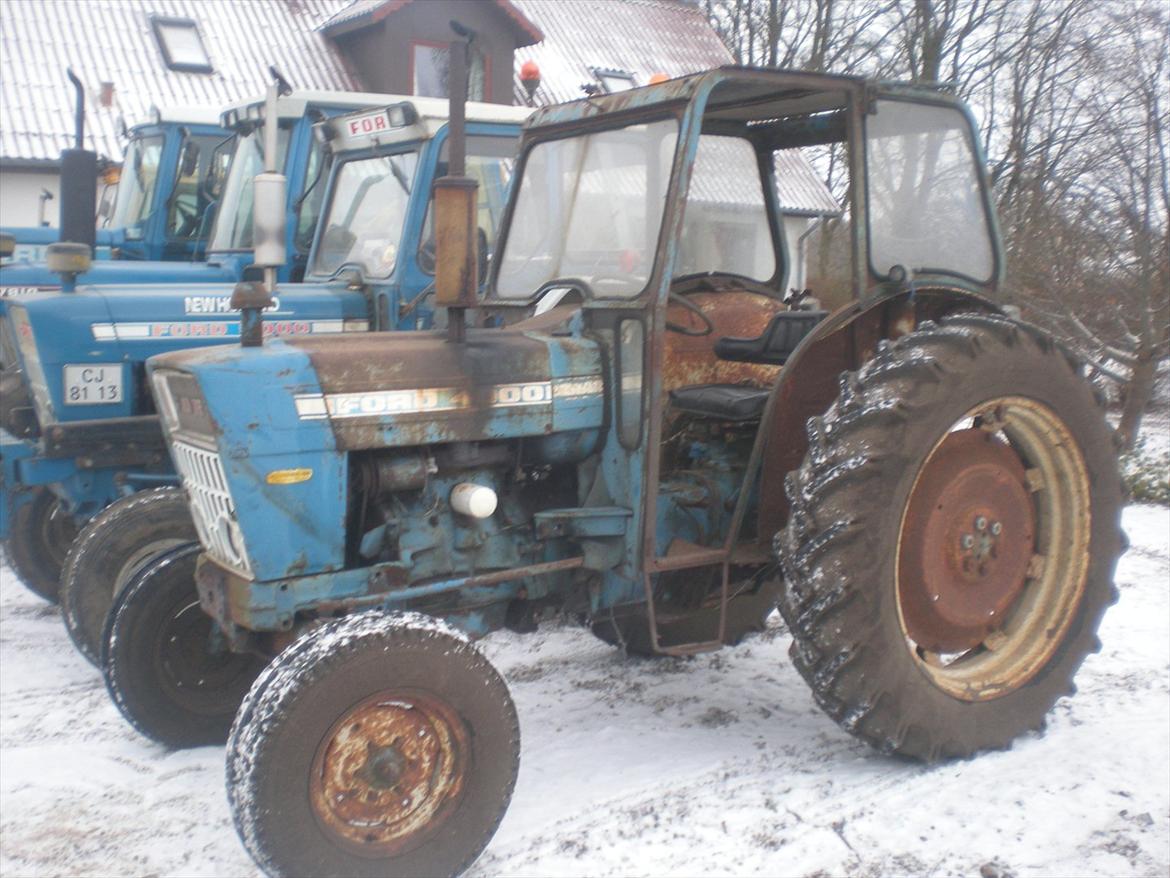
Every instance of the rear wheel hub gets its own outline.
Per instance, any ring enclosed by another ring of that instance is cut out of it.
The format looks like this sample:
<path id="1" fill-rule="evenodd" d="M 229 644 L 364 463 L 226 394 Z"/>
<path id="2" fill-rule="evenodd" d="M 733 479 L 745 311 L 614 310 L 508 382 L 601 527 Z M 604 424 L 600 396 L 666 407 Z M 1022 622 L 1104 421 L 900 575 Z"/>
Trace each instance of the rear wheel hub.
<path id="1" fill-rule="evenodd" d="M 1023 464 L 1013 448 L 981 428 L 952 431 L 925 463 L 911 495 L 902 532 L 900 594 L 902 612 L 908 635 L 923 649 L 937 653 L 961 652 L 975 647 L 1002 624 L 1002 620 L 1025 586 L 1031 557 L 1035 551 L 1036 522 Z"/>

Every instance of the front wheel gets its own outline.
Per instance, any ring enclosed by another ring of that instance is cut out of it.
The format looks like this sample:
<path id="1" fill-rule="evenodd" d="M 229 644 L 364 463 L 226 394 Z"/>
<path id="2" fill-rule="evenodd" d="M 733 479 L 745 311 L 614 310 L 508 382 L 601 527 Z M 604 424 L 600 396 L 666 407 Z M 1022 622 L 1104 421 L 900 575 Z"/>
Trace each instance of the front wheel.
<path id="1" fill-rule="evenodd" d="M 235 825 L 248 852 L 268 875 L 436 876 L 461 874 L 488 844 L 507 807 L 518 771 L 519 732 L 516 712 L 503 679 L 467 640 L 441 623 L 421 615 L 366 612 L 332 622 L 302 637 L 276 658 L 258 678 L 240 709 L 227 746 L 227 789 Z"/>
<path id="2" fill-rule="evenodd" d="M 60 596 L 62 615 L 67 631 L 75 646 L 92 664 L 99 665 L 102 634 L 113 600 L 149 560 L 178 545 L 198 540 L 182 488 L 165 487 L 132 494 L 110 505 L 87 524 L 70 549 L 61 575 Z"/>
<path id="3" fill-rule="evenodd" d="M 65 557 L 78 531 L 76 523 L 61 501 L 49 490 L 38 487 L 33 498 L 19 507 L 13 516 L 10 534 L 5 543 L 5 552 L 13 571 L 30 590 L 52 604 L 58 601 L 59 581 Z"/>
<path id="4" fill-rule="evenodd" d="M 174 749 L 224 743 L 238 706 L 264 664 L 259 657 L 229 651 L 212 620 L 201 608 L 194 579 L 196 560 L 201 551 L 198 543 L 187 543 L 147 562 L 115 600 L 103 634 L 102 669 L 108 691 L 125 718 L 144 735 Z"/>
<path id="5" fill-rule="evenodd" d="M 882 749 L 931 761 L 1005 746 L 1025 731 L 1039 728 L 1058 697 L 1073 692 L 1072 678 L 1086 655 L 1100 646 L 1095 633 L 1106 607 L 1117 598 L 1111 576 L 1122 546 L 1119 522 L 1121 491 L 1109 428 L 1074 363 L 1042 332 L 999 317 L 964 315 L 929 325 L 882 348 L 860 371 L 842 376 L 842 394 L 824 416 L 809 421 L 810 446 L 802 467 L 787 478 L 791 517 L 775 543 L 788 583 L 780 608 L 794 636 L 792 658 L 822 708 L 851 733 Z"/>

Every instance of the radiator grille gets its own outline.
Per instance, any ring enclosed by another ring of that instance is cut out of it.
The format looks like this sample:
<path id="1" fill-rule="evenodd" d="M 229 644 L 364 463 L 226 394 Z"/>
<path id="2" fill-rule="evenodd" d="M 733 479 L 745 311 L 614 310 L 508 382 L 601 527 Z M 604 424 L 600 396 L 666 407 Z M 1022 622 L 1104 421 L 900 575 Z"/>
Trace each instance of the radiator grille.
<path id="1" fill-rule="evenodd" d="M 238 571 L 251 575 L 251 570 L 241 533 L 235 517 L 235 511 L 224 471 L 217 453 L 178 441 L 172 444 L 173 456 L 187 494 L 194 521 L 203 547 L 216 560 Z"/>

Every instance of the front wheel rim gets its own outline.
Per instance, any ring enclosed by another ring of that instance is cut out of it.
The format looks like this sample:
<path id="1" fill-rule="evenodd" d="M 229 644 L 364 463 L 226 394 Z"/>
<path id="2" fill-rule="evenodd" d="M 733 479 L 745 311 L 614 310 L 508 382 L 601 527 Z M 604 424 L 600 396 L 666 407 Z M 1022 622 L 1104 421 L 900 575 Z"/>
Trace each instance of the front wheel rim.
<path id="1" fill-rule="evenodd" d="M 466 787 L 471 760 L 469 730 L 454 708 L 434 693 L 413 689 L 387 689 L 363 699 L 334 722 L 317 746 L 310 777 L 310 805 L 315 818 L 329 840 L 340 848 L 361 857 L 384 858 L 402 855 L 429 840 L 458 807 Z"/>
<path id="2" fill-rule="evenodd" d="M 1046 666 L 1064 641 L 1082 600 L 1087 580 L 1091 526 L 1089 478 L 1083 455 L 1063 420 L 1045 404 L 1022 397 L 1000 397 L 973 407 L 935 443 L 919 470 L 907 500 L 899 530 L 896 569 L 897 608 L 903 636 L 915 664 L 934 684 L 953 697 L 967 701 L 987 701 L 1016 691 Z M 936 486 L 945 460 L 956 461 L 955 447 L 977 449 L 974 432 L 984 433 L 985 450 L 964 456 L 974 461 L 941 478 L 971 494 L 974 505 L 942 502 L 957 499 Z M 933 616 L 922 607 L 925 600 L 943 605 Z M 987 618 L 981 628 L 969 615 L 975 608 Z M 957 589 L 965 583 L 971 586 L 964 604 Z M 938 575 L 948 564 L 953 576 L 940 582 Z M 962 565 L 975 562 L 966 581 Z M 994 514 L 1001 511 L 1011 520 L 1010 526 Z M 1015 500 L 1026 508 L 1013 508 Z"/>

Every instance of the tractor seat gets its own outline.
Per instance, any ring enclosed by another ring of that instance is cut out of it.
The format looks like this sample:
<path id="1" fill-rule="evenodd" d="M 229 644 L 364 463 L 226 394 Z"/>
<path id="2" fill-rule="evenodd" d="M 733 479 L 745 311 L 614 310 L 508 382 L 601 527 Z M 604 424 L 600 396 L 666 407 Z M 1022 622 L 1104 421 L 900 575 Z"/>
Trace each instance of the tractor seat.
<path id="1" fill-rule="evenodd" d="M 723 360 L 771 365 L 783 365 L 799 344 L 827 315 L 827 311 L 803 311 L 792 310 L 775 313 L 761 336 L 752 339 L 729 337 L 720 338 L 714 345 L 714 355 Z"/>
<path id="2" fill-rule="evenodd" d="M 714 343 L 713 352 L 719 360 L 774 366 L 783 365 L 802 340 L 827 315 L 827 311 L 782 311 L 773 315 L 763 333 L 756 338 L 721 337 Z M 766 389 L 743 384 L 722 383 L 685 386 L 670 391 L 671 405 L 677 410 L 714 419 L 738 422 L 759 420 L 770 392 Z"/>
<path id="3" fill-rule="evenodd" d="M 759 420 L 770 392 L 770 390 L 743 385 L 719 384 L 689 386 L 670 391 L 671 406 L 681 411 L 715 419 L 741 422 Z"/>

